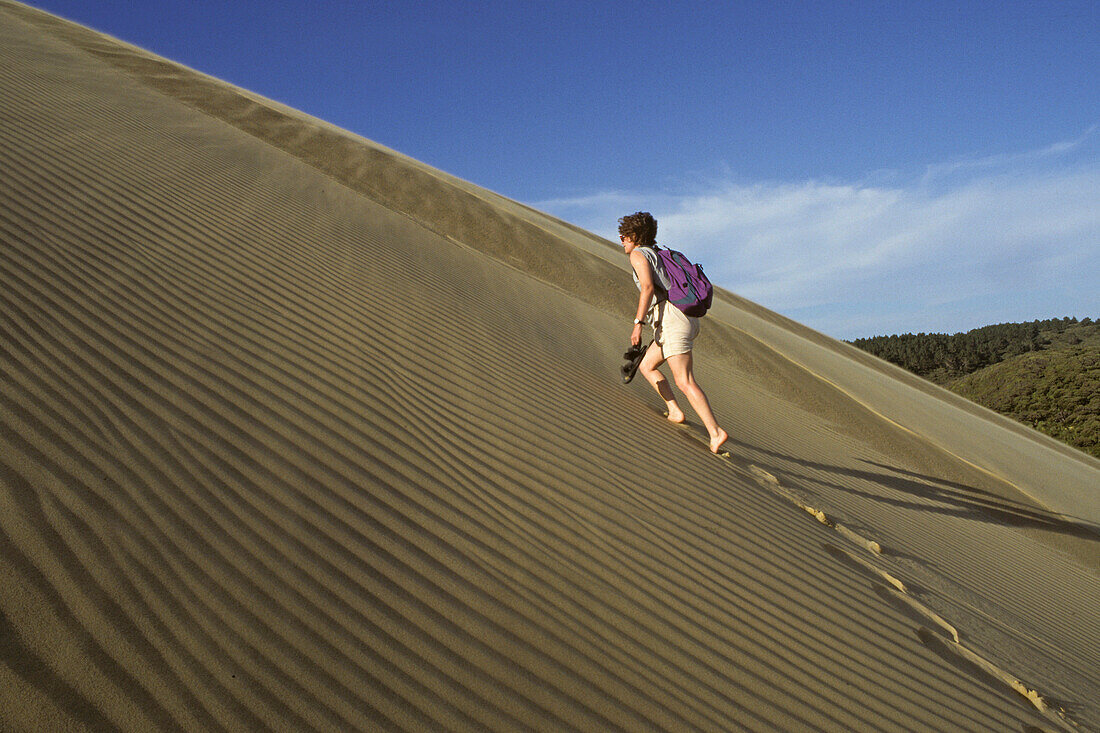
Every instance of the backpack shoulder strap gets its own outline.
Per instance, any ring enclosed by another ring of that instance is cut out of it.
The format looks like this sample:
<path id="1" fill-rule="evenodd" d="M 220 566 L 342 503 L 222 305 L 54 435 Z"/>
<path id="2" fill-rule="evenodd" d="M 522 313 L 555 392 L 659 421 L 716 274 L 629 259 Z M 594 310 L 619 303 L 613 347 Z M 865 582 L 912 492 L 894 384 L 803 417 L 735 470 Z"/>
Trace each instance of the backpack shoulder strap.
<path id="1" fill-rule="evenodd" d="M 658 254 L 656 245 L 650 246 L 647 245 L 638 247 L 649 263 L 654 274 L 655 284 L 660 288 L 667 293 L 670 284 L 670 280 L 663 262 Z"/>

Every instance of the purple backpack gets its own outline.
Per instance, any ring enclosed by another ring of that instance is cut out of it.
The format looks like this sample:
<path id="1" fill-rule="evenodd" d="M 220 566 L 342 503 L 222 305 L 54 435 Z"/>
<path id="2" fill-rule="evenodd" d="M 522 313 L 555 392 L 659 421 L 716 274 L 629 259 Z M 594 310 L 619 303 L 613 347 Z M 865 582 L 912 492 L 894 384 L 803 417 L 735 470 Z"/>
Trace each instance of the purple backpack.
<path id="1" fill-rule="evenodd" d="M 688 316 L 699 317 L 703 316 L 711 305 L 713 294 L 713 286 L 704 273 L 702 267 L 691 262 L 680 252 L 663 248 L 656 251 L 665 268 L 670 281 L 668 289 L 668 300 Z"/>

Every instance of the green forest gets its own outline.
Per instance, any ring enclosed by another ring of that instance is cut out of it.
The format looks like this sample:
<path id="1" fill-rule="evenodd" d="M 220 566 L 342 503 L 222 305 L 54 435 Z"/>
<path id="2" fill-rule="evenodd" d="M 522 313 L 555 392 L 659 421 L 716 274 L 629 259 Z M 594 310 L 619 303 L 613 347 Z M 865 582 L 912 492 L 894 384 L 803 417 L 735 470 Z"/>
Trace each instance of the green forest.
<path id="1" fill-rule="evenodd" d="M 857 339 L 849 343 L 906 369 L 967 398 L 1100 458 L 1100 323 L 1089 319 L 1067 318 L 993 325 L 951 335 L 918 333 Z"/>

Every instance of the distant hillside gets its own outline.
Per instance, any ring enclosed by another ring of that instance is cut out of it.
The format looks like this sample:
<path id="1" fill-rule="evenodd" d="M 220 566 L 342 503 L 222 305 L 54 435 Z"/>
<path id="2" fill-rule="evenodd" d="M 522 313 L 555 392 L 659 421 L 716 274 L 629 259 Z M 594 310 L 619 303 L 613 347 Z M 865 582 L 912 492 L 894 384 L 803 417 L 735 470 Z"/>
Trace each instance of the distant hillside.
<path id="1" fill-rule="evenodd" d="M 950 385 L 950 390 L 1037 429 L 1100 458 L 1100 346 L 1079 347 L 1025 354 L 986 368 L 958 380 Z"/>
<path id="2" fill-rule="evenodd" d="M 913 372 L 989 408 L 1100 458 L 1100 324 L 1090 319 L 1065 318 L 1025 323 L 998 324 L 956 334 L 907 334 L 854 340 L 851 344 Z"/>

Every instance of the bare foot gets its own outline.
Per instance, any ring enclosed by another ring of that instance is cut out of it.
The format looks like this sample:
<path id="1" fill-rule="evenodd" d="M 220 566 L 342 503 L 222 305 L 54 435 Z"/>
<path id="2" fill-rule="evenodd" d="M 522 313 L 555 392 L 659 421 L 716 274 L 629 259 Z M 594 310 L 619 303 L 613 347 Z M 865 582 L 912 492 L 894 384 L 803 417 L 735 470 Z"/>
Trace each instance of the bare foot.
<path id="1" fill-rule="evenodd" d="M 668 409 L 666 416 L 669 421 L 676 424 L 681 424 L 686 420 L 685 416 L 678 406 L 673 406 Z"/>
<path id="2" fill-rule="evenodd" d="M 718 434 L 710 440 L 710 451 L 717 454 L 722 446 L 729 438 L 728 434 L 723 428 L 718 428 Z"/>

